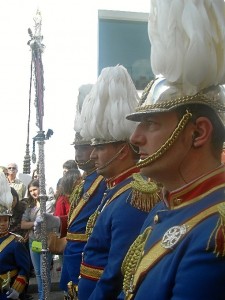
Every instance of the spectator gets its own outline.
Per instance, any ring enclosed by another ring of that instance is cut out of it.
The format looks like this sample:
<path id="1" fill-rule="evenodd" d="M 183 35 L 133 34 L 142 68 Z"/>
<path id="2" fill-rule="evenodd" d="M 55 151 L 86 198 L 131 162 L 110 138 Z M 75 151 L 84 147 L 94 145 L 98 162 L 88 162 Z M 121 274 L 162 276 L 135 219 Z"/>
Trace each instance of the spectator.
<path id="1" fill-rule="evenodd" d="M 78 169 L 77 162 L 76 164 L 75 160 L 66 160 L 68 161 L 64 162 L 63 167 L 63 174 L 64 174 L 69 170 L 74 169 Z"/>
<path id="2" fill-rule="evenodd" d="M 56 201 L 54 215 L 57 216 L 63 216 L 68 215 L 69 210 L 70 206 L 69 197 L 71 194 L 76 185 L 76 184 L 80 182 L 81 177 L 80 173 L 78 169 L 71 169 L 66 172 L 62 178 L 59 185 L 59 195 Z"/>
<path id="3" fill-rule="evenodd" d="M 16 176 L 18 172 L 18 167 L 16 163 L 10 163 L 7 168 L 8 172 L 8 179 L 10 186 L 14 188 L 17 192 L 19 197 L 19 200 L 21 200 L 25 197 L 26 191 L 26 186 L 22 181 L 17 178 L 16 177 Z"/>
<path id="4" fill-rule="evenodd" d="M 28 206 L 25 211 L 23 215 L 21 224 L 21 228 L 29 230 L 29 246 L 31 258 L 34 268 L 36 276 L 38 287 L 38 294 L 40 300 L 44 300 L 43 292 L 42 275 L 42 270 L 41 272 L 42 264 L 42 257 L 40 252 L 36 252 L 32 251 L 32 241 L 41 241 L 41 236 L 35 233 L 33 229 L 36 218 L 40 216 L 40 200 L 39 196 L 40 192 L 39 187 L 39 180 L 32 180 L 28 186 Z M 54 209 L 54 205 L 53 205 L 52 201 L 46 201 L 46 212 L 53 213 Z M 48 271 L 48 277 L 49 283 L 51 282 L 50 273 L 50 267 L 52 259 L 52 254 L 48 252 L 48 262 L 49 266 Z"/>

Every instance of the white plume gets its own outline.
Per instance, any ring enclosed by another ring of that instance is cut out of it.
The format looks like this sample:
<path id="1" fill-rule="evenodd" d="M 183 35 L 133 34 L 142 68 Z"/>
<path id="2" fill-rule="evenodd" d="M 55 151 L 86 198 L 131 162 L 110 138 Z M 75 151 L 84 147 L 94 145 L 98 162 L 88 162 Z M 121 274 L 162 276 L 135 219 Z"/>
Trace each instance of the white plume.
<path id="1" fill-rule="evenodd" d="M 139 98 L 136 89 L 128 72 L 123 66 L 119 65 L 118 66 L 105 68 L 102 71 L 96 83 L 89 94 L 85 99 L 81 115 L 82 129 L 81 134 L 85 139 L 89 139 L 93 138 L 102 139 L 105 141 L 119 141 L 128 140 L 136 124 L 125 119 L 126 115 L 134 112 L 139 102 Z"/>
<path id="2" fill-rule="evenodd" d="M 13 199 L 13 195 L 12 197 L 10 186 L 6 178 L 4 173 L 2 172 L 0 172 L 0 205 L 1 205 L 7 208 L 7 209 L 11 209 Z"/>
<path id="3" fill-rule="evenodd" d="M 148 27 L 150 41 L 151 43 L 151 63 L 153 72 L 156 76 L 163 75 L 169 82 L 176 83 L 182 83 L 185 88 L 184 94 L 193 94 L 204 88 L 214 85 L 225 83 L 225 9 L 224 0 L 150 0 L 151 4 Z"/>
<path id="4" fill-rule="evenodd" d="M 84 84 L 79 87 L 79 92 L 77 100 L 76 109 L 76 111 L 74 123 L 74 129 L 76 132 L 80 132 L 81 128 L 81 124 L 80 117 L 83 103 L 85 98 L 90 91 L 93 86 L 93 84 Z"/>

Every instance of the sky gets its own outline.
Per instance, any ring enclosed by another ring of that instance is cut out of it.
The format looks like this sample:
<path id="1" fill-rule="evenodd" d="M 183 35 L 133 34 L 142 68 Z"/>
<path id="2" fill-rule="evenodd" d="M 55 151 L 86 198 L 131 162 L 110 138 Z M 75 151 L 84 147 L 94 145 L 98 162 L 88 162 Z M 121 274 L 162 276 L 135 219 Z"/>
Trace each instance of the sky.
<path id="1" fill-rule="evenodd" d="M 74 147 L 70 145 L 73 141 L 75 133 L 73 127 L 79 86 L 86 83 L 95 83 L 97 79 L 97 63 L 98 51 L 97 47 L 98 37 L 97 27 L 98 23 L 98 10 L 113 10 L 149 13 L 149 0 L 130 1 L 124 0 L 22 0 L 1 0 L 0 5 L 0 35 L 1 39 L 0 62 L 0 132 L 1 136 L 0 151 L 0 165 L 6 166 L 13 162 L 18 163 L 19 173 L 23 173 L 23 162 L 26 148 L 27 136 L 30 73 L 31 53 L 30 48 L 27 44 L 30 38 L 28 34 L 28 27 L 34 32 L 34 17 L 37 9 L 41 10 L 43 43 L 46 47 L 42 56 L 44 71 L 44 107 L 43 130 L 52 129 L 54 133 L 50 139 L 46 141 L 44 146 L 45 160 L 45 171 L 46 185 L 55 188 L 57 181 L 62 175 L 62 164 L 69 159 L 74 159 Z M 32 139 L 37 133 L 38 129 L 36 125 L 36 110 L 34 106 L 34 86 L 32 86 L 31 101 L 30 134 L 30 152 L 32 152 Z M 31 172 L 37 166 L 31 162 Z M 38 145 L 36 145 L 36 155 L 38 155 Z"/>

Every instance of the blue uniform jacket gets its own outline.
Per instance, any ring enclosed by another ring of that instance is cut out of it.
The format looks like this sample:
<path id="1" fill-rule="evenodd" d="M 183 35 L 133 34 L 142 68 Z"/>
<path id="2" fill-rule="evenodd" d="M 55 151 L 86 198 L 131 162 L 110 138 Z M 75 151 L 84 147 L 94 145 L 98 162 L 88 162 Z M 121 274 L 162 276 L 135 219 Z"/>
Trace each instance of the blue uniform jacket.
<path id="1" fill-rule="evenodd" d="M 172 248 L 153 265 L 148 269 L 149 265 L 146 264 L 147 270 L 141 277 L 134 293 L 134 297 L 126 299 L 145 300 L 225 300 L 225 259 L 224 255 L 218 255 L 214 252 L 216 244 L 214 233 L 215 234 L 220 216 L 217 210 L 214 214 L 204 219 L 182 238 L 178 239 Z M 164 201 L 157 205 L 150 213 L 143 226 L 142 233 L 147 227 L 152 226 L 152 231 L 148 237 L 145 246 L 145 252 L 144 256 L 157 257 L 158 253 L 154 253 L 153 247 L 158 241 L 161 242 L 164 235 L 170 227 L 188 224 L 188 220 L 202 212 L 212 205 L 219 203 L 225 200 L 225 179 L 224 166 L 190 184 L 181 189 L 170 194 L 167 198 L 167 206 Z M 121 296 L 117 299 L 125 299 Z M 172 241 L 172 235 L 170 237 Z"/>
<path id="2" fill-rule="evenodd" d="M 137 209 L 130 204 L 132 190 L 130 188 L 122 193 L 107 205 L 106 206 L 107 200 L 111 199 L 117 192 L 134 179 L 131 176 L 120 182 L 112 188 L 106 191 L 107 194 L 104 200 L 102 207 L 103 208 L 98 218 L 91 235 L 89 238 L 84 250 L 83 261 L 84 264 L 96 268 L 100 268 L 103 272 L 99 280 L 98 281 L 82 276 L 82 271 L 78 287 L 78 296 L 79 300 L 105 300 L 116 299 L 122 288 L 122 284 L 121 265 L 124 257 L 129 247 L 138 234 L 144 221 L 147 217 L 147 213 Z"/>
<path id="3" fill-rule="evenodd" d="M 61 289 L 66 291 L 68 282 L 72 281 L 74 284 L 78 284 L 78 279 L 80 272 L 80 264 L 81 262 L 83 249 L 87 241 L 71 240 L 68 239 L 66 247 L 64 251 L 63 258 L 63 266 L 61 275 L 60 284 Z M 72 233 L 85 234 L 86 224 L 88 220 L 90 215 L 95 211 L 97 207 L 100 203 L 104 193 L 106 186 L 105 180 L 101 177 L 102 179 L 94 192 L 91 197 L 87 200 L 86 205 L 83 206 L 79 213 L 76 217 L 70 224 L 66 232 Z M 86 177 L 85 179 L 81 196 L 85 194 L 92 185 L 95 180 L 99 177 L 96 172 L 94 172 Z"/>
<path id="4" fill-rule="evenodd" d="M 4 277 L 10 271 L 12 271 L 11 275 L 11 279 L 10 286 L 14 288 L 19 294 L 23 291 L 26 286 L 29 275 L 30 269 L 30 260 L 29 253 L 23 242 L 20 241 L 20 238 L 9 232 L 8 234 L 0 238 L 0 278 Z M 0 291 L 0 299 L 6 299 L 5 293 Z"/>

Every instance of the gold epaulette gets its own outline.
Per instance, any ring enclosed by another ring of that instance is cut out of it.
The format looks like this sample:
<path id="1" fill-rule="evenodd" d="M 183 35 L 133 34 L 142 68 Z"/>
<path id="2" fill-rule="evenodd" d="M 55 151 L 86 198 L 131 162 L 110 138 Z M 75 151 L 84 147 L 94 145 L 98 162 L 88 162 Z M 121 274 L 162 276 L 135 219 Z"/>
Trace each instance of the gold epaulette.
<path id="1" fill-rule="evenodd" d="M 132 193 L 131 201 L 131 205 L 143 211 L 148 212 L 160 201 L 160 189 L 158 185 L 154 182 L 149 180 L 146 180 L 140 173 L 136 173 L 132 175 L 134 179 L 131 183 Z"/>
<path id="2" fill-rule="evenodd" d="M 208 250 L 212 247 L 214 248 L 214 251 L 213 252 L 218 256 L 224 257 L 225 255 L 225 202 L 223 202 L 218 205 L 218 211 L 220 216 L 218 220 L 217 224 L 215 228 L 210 236 L 207 247 L 207 251 Z"/>

